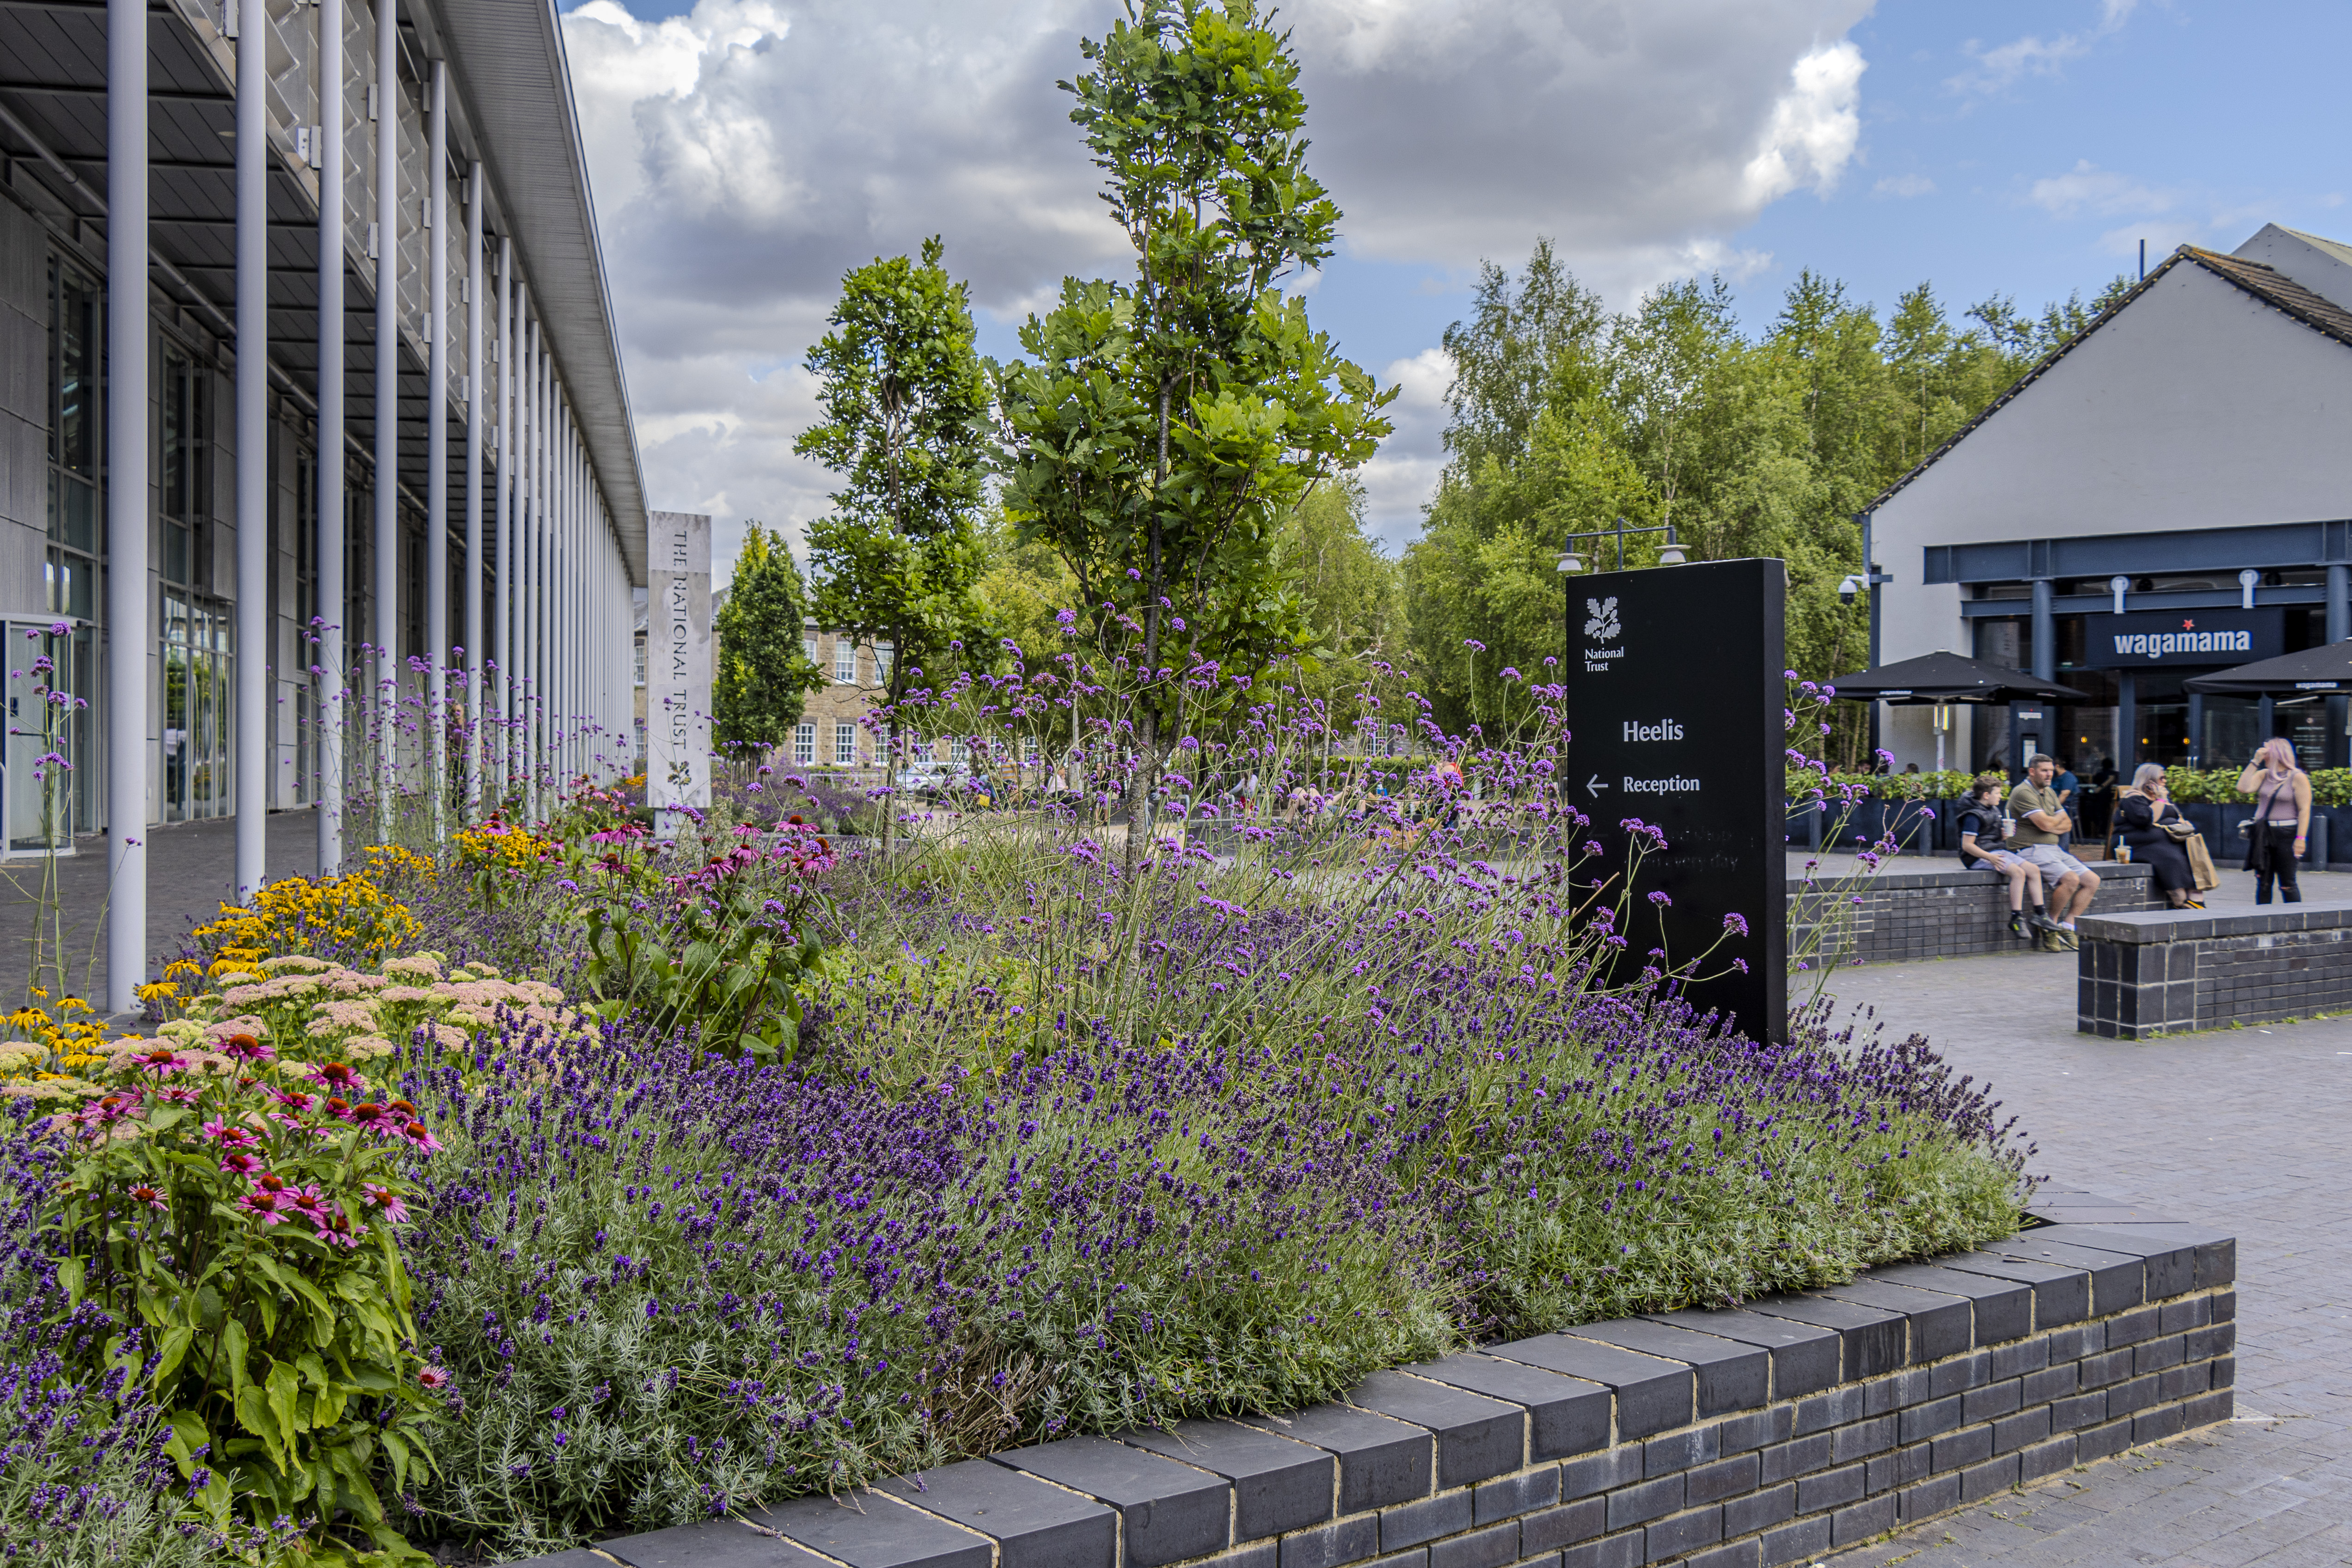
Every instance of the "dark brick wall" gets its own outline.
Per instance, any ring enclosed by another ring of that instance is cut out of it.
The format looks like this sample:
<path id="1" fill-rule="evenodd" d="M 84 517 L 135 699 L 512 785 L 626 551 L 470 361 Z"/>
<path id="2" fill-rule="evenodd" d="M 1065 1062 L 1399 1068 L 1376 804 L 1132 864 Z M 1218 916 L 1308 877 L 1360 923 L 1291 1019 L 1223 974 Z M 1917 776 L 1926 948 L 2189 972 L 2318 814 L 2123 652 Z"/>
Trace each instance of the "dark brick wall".
<path id="1" fill-rule="evenodd" d="M 1978 1252 L 1874 1271 L 1852 1285 L 1717 1311 L 1690 1310 L 1580 1327 L 1370 1377 L 1343 1403 L 1293 1414 L 1064 1440 L 895 1479 L 842 1500 L 806 1499 L 724 1521 L 604 1542 L 595 1550 L 629 1568 L 1624 1568 L 1672 1561 L 1709 1568 L 1762 1568 L 1800 1562 L 2077 1465 L 2230 1417 L 2234 1370 L 2234 1241 L 2183 1225 L 2054 1223 Z M 575 1551 L 559 1568 L 588 1568 L 595 1560 Z"/>
<path id="2" fill-rule="evenodd" d="M 2110 1038 L 2130 1039 L 2352 1010 L 2352 902 L 2315 902 L 2229 913 L 2149 914 L 2079 921 L 2078 1031 Z"/>
<path id="3" fill-rule="evenodd" d="M 1912 869 L 1898 861 L 1849 887 L 1809 886 L 1801 878 L 1788 880 L 1789 951 L 1799 955 L 1819 931 L 1822 946 L 1812 963 L 1848 964 L 2026 951 L 2028 946 L 2008 931 L 2007 881 L 1986 869 Z M 2137 912 L 2158 909 L 2164 904 L 2144 863 L 2091 862 L 2103 885 L 2092 907 L 2095 913 Z"/>

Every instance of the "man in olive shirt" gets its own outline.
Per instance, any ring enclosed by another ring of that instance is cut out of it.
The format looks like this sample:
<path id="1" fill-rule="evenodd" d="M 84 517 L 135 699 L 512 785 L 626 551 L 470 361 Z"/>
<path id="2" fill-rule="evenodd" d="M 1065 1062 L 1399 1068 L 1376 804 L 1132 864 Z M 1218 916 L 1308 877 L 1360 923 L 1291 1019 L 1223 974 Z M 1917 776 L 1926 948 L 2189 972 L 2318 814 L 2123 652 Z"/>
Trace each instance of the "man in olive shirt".
<path id="1" fill-rule="evenodd" d="M 2005 810 L 2016 822 L 2009 843 L 2013 853 L 2041 868 L 2049 885 L 2048 911 L 2066 946 L 2075 946 L 2075 916 L 2086 911 L 2101 883 L 2098 876 L 2063 848 L 2063 838 L 2073 825 L 2053 784 L 2058 767 L 2053 758 L 2038 753 L 2028 761 L 2027 778 L 2011 791 Z"/>

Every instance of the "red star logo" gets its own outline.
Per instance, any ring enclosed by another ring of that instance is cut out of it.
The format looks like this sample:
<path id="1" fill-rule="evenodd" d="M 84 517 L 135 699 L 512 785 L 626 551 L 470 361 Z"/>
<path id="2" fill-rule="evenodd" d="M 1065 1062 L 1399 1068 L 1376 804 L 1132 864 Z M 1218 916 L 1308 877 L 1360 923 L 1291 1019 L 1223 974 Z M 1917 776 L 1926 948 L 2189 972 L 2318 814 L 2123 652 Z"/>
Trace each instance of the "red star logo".
<path id="1" fill-rule="evenodd" d="M 2184 630 L 2194 630 L 2194 623 L 2193 619 L 2184 619 L 2182 624 Z"/>

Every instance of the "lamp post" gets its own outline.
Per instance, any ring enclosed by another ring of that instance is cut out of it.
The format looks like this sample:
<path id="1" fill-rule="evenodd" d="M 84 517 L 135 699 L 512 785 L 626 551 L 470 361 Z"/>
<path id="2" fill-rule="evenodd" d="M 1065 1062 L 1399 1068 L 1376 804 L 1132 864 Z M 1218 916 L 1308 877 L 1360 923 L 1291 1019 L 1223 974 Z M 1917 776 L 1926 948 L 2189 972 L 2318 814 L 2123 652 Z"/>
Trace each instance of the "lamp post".
<path id="1" fill-rule="evenodd" d="M 1880 586 L 1895 579 L 1879 570 L 1874 562 L 1873 547 L 1873 513 L 1865 511 L 1851 514 L 1861 533 L 1863 572 L 1847 575 L 1839 585 L 1839 596 L 1843 605 L 1850 605 L 1858 595 L 1867 589 L 1867 668 L 1876 668 L 1881 661 Z M 1874 763 L 1880 749 L 1880 704 L 1874 701 L 1869 706 L 1868 742 Z"/>

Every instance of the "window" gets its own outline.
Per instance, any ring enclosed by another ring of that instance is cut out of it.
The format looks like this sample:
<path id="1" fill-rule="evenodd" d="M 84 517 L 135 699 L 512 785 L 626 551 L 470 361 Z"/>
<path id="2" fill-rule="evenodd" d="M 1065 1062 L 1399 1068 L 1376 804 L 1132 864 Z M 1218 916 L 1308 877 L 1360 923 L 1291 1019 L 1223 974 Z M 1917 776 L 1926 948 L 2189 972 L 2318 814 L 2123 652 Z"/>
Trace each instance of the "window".
<path id="1" fill-rule="evenodd" d="M 835 763 L 841 766 L 854 766 L 856 763 L 856 726 L 850 722 L 837 722 L 835 726 Z"/>
<path id="2" fill-rule="evenodd" d="M 873 645 L 876 668 L 876 679 L 877 685 L 887 686 L 891 679 L 891 663 L 894 653 L 893 644 L 886 642 L 877 642 Z"/>
<path id="3" fill-rule="evenodd" d="M 1035 736 L 1028 736 L 1024 739 L 1022 751 L 1024 766 L 1034 766 L 1038 763 L 1040 755 L 1039 742 Z"/>
<path id="4" fill-rule="evenodd" d="M 171 822 L 224 816 L 234 811 L 231 784 L 231 697 L 234 677 L 230 640 L 231 612 L 221 601 L 167 586 L 163 593 L 163 819 Z"/>
<path id="5" fill-rule="evenodd" d="M 103 421 L 100 288 L 55 258 L 50 264 L 48 386 L 47 608 L 50 614 L 89 620 L 97 616 L 100 503 L 100 434 Z"/>
<path id="6" fill-rule="evenodd" d="M 793 759 L 796 764 L 809 765 L 814 763 L 816 742 L 816 726 L 811 722 L 803 722 L 795 727 L 793 744 Z"/>
<path id="7" fill-rule="evenodd" d="M 635 637 L 635 685 L 638 688 L 646 688 L 647 669 L 647 640 L 646 632 L 640 631 Z"/>
<path id="8" fill-rule="evenodd" d="M 848 638 L 837 635 L 835 639 L 833 671 L 835 682 L 844 684 L 856 684 L 857 677 L 857 652 L 856 644 Z"/>
<path id="9" fill-rule="evenodd" d="M 812 666 L 816 666 L 818 658 L 818 640 L 812 637 L 803 637 L 802 647 L 804 659 Z"/>
<path id="10" fill-rule="evenodd" d="M 950 738 L 950 760 L 955 767 L 961 768 L 968 764 L 970 758 L 969 745 L 966 736 L 958 735 Z"/>
<path id="11" fill-rule="evenodd" d="M 294 643 L 286 667 L 299 673 L 295 684 L 295 736 L 293 802 L 299 805 L 312 801 L 317 771 L 318 681 L 300 676 L 320 661 L 319 632 L 311 624 L 319 613 L 317 574 L 317 461 L 315 452 L 306 449 L 298 452 L 294 497 L 294 538 L 296 577 L 296 625 L 289 629 Z"/>
<path id="12" fill-rule="evenodd" d="M 205 591 L 212 587 L 211 510 L 212 448 L 210 374 L 182 353 L 167 347 L 163 361 L 159 510 L 162 515 L 162 576 L 165 581 Z"/>
<path id="13" fill-rule="evenodd" d="M 43 564 L 47 614 L 78 624 L 62 637 L 45 637 L 40 647 L 58 664 L 65 690 L 88 693 L 99 668 L 95 622 L 102 606 L 101 436 L 104 416 L 101 288 L 54 257 L 48 267 L 47 549 Z M 73 710 L 58 739 L 70 767 L 61 798 L 37 790 L 30 757 L 14 758 L 19 745 L 40 745 L 21 734 L 10 739 L 8 833 L 12 848 L 40 847 L 102 825 L 94 707 Z M 12 731 L 33 731 L 33 725 L 10 725 Z"/>

